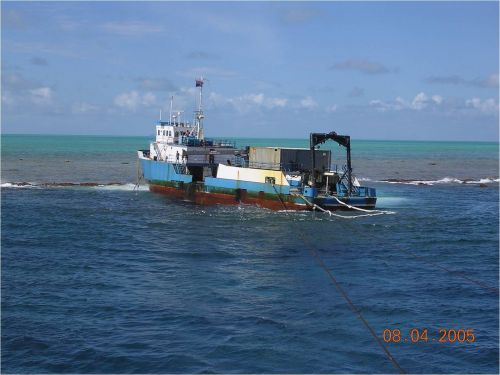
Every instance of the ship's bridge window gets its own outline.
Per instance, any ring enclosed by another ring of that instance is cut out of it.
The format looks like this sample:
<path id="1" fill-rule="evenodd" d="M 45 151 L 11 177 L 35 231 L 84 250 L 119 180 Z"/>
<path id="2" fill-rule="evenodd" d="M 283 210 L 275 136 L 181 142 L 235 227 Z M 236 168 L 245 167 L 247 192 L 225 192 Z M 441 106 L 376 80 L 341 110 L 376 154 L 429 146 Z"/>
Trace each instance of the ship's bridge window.
<path id="1" fill-rule="evenodd" d="M 160 130 L 158 130 L 158 137 L 160 134 Z"/>
<path id="2" fill-rule="evenodd" d="M 265 179 L 265 183 L 273 184 L 274 186 L 275 182 L 275 177 L 267 177 L 266 175 Z"/>

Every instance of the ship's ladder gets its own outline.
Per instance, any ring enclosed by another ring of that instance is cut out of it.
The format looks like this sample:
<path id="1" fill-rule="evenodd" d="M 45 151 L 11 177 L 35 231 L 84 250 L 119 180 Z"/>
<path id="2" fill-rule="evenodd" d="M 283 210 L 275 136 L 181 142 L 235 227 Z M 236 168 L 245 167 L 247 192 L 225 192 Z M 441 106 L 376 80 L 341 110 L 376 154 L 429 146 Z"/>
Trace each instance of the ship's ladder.
<path id="1" fill-rule="evenodd" d="M 188 174 L 187 171 L 186 165 L 181 163 L 177 163 L 173 164 L 174 169 L 177 174 Z"/>
<path id="2" fill-rule="evenodd" d="M 153 142 L 153 144 L 155 151 L 157 155 L 157 159 L 160 160 L 161 158 L 161 151 L 159 147 L 157 142 Z"/>
<path id="3" fill-rule="evenodd" d="M 347 195 L 348 191 L 349 182 L 348 179 L 348 170 L 346 165 L 345 164 L 342 168 L 343 172 L 344 172 L 340 178 L 340 179 L 337 184 L 337 187 L 338 191 L 343 193 Z M 351 179 L 352 181 L 351 185 L 352 189 L 352 193 L 354 193 L 354 195 L 359 195 L 359 187 L 354 184 L 355 179 L 354 175 L 351 175 Z"/>

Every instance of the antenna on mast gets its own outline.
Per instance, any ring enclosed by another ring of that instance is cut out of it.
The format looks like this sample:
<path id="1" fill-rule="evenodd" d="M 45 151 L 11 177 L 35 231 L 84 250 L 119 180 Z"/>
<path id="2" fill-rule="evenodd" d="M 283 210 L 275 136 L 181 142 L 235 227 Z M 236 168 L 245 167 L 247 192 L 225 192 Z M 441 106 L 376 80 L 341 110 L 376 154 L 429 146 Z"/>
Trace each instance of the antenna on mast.
<path id="1" fill-rule="evenodd" d="M 196 86 L 194 87 L 200 87 L 199 108 L 198 109 L 199 112 L 202 112 L 202 93 L 204 81 L 202 76 L 198 79 L 196 79 Z"/>
<path id="2" fill-rule="evenodd" d="M 170 126 L 172 122 L 172 116 L 173 100 L 173 96 L 171 96 L 170 105 L 170 109 L 169 120 Z"/>
<path id="3" fill-rule="evenodd" d="M 195 80 L 195 87 L 199 87 L 200 88 L 199 95 L 199 104 L 198 109 L 195 113 L 196 132 L 198 140 L 199 139 L 203 139 L 203 130 L 202 121 L 204 117 L 203 113 L 202 100 L 203 96 L 202 98 L 204 80 L 202 76 L 200 78 Z"/>

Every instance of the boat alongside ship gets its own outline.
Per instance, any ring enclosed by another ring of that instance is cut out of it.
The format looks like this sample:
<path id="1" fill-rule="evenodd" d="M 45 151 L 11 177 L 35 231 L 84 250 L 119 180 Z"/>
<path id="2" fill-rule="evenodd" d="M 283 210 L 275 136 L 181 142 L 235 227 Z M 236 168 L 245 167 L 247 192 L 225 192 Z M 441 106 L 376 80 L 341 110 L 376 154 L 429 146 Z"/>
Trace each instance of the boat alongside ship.
<path id="1" fill-rule="evenodd" d="M 182 120 L 182 112 L 172 112 L 172 102 L 168 121 L 159 120 L 155 129 L 155 141 L 151 142 L 149 149 L 137 150 L 143 176 L 152 192 L 160 193 L 201 204 L 249 204 L 276 210 L 311 210 L 317 208 L 326 210 L 349 209 L 353 207 L 364 209 L 374 209 L 376 204 L 376 189 L 362 186 L 352 173 L 350 136 L 333 133 L 310 133 L 310 148 L 259 147 L 249 146 L 242 149 L 237 148 L 234 142 L 226 140 L 205 138 L 203 124 L 205 116 L 202 107 L 203 89 L 204 79 L 196 79 L 196 85 L 199 89 L 199 103 L 192 122 Z M 317 146 L 328 140 L 334 141 L 346 149 L 346 164 L 340 170 L 336 165 L 333 169 L 331 150 L 317 150 Z"/>

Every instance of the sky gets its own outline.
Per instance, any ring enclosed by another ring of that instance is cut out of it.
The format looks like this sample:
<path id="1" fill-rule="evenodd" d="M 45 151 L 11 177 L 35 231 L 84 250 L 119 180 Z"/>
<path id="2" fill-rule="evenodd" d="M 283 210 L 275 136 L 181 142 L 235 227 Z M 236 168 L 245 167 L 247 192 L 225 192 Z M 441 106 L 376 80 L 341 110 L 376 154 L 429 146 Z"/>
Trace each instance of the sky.
<path id="1" fill-rule="evenodd" d="M 362 139 L 459 140 L 499 141 L 499 2 L 74 2 L 11 2 L 1 1 L 2 133 L 126 135 L 152 135 L 161 110 L 168 115 L 172 95 L 174 110 L 182 110 L 190 120 L 198 98 L 194 79 L 204 76 L 205 135 L 210 136 L 273 138 L 307 138 L 309 133 L 334 131 Z"/>

